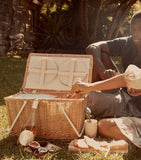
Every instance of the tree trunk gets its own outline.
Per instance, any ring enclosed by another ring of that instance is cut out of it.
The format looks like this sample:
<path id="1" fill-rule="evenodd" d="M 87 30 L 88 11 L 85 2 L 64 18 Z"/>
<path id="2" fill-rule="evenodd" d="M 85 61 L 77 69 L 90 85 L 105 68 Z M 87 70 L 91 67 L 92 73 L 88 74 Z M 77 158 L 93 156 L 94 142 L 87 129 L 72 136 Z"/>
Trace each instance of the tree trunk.
<path id="1" fill-rule="evenodd" d="M 82 39 L 88 39 L 88 0 L 72 0 L 73 9 L 72 24 L 72 33 L 73 37 L 79 36 L 84 38 Z"/>
<path id="2" fill-rule="evenodd" d="M 113 37 L 114 38 L 118 36 L 119 31 L 121 24 L 123 21 L 125 17 L 131 8 L 133 4 L 135 4 L 137 0 L 133 0 L 131 1 L 130 1 L 128 5 L 126 7 L 122 16 L 121 17 L 121 18 L 118 24 L 115 29 L 115 31 Z"/>
<path id="3" fill-rule="evenodd" d="M 90 39 L 89 37 L 90 41 L 94 42 L 96 37 L 96 32 L 99 20 L 99 17 L 102 4 L 102 0 L 98 0 L 97 3 L 97 5 L 95 6 L 97 6 L 93 12 L 92 17 L 92 21 L 91 19 L 92 23 L 90 21 L 89 31 L 89 35 Z"/>
<path id="4" fill-rule="evenodd" d="M 88 0 L 84 0 L 83 3 L 83 22 L 84 30 L 81 32 L 83 32 L 83 36 L 86 41 L 88 40 Z"/>
<path id="5" fill-rule="evenodd" d="M 9 39 L 9 38 L 10 29 L 12 25 L 11 21 L 12 23 L 12 17 L 13 13 L 12 2 L 11 0 L 6 0 L 4 1 L 0 1 L 0 57 L 3 57 L 7 55 L 7 52 L 10 44 Z"/>
<path id="6" fill-rule="evenodd" d="M 76 2 L 76 0 L 72 0 L 73 11 L 72 12 L 72 36 L 74 37 L 80 34 L 81 30 L 80 26 L 81 12 L 80 8 L 81 0 L 77 0 Z"/>
<path id="7" fill-rule="evenodd" d="M 107 34 L 107 39 L 112 39 L 117 37 L 118 35 L 120 26 L 126 15 L 130 9 L 133 4 L 136 3 L 137 0 L 132 0 L 128 1 L 130 0 L 125 0 L 125 1 L 121 3 L 119 7 L 118 6 L 115 12 L 115 16 L 114 14 L 112 22 L 111 28 L 110 26 L 108 33 Z"/>

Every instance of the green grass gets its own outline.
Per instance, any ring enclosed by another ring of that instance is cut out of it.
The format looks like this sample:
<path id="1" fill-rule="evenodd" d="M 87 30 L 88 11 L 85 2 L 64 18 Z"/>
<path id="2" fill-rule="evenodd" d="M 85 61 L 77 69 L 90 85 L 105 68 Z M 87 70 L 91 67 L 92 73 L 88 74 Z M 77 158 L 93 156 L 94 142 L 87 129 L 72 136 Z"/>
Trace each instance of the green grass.
<path id="1" fill-rule="evenodd" d="M 0 160 L 19 160 L 30 159 L 28 160 L 38 159 L 38 158 L 29 153 L 28 153 L 18 146 L 17 145 L 17 137 L 8 136 L 7 133 L 9 127 L 8 124 L 8 120 L 4 97 L 17 93 L 21 89 L 24 77 L 25 68 L 26 64 L 26 59 L 22 59 L 17 57 L 13 58 L 0 58 Z M 110 154 L 109 153 L 107 157 L 104 157 L 104 153 L 99 152 L 85 153 L 72 153 L 67 150 L 68 145 L 69 141 L 65 141 L 53 140 L 55 141 L 50 141 L 53 143 L 63 148 L 62 149 L 62 150 L 54 154 L 50 154 L 46 157 L 43 159 L 50 160 L 104 160 L 140 160 L 141 154 L 140 149 L 137 148 L 131 144 L 129 144 L 129 154 L 125 155 L 118 153 Z M 115 59 L 115 60 L 118 65 L 119 61 Z M 102 139 L 101 137 L 97 137 L 98 139 Z"/>

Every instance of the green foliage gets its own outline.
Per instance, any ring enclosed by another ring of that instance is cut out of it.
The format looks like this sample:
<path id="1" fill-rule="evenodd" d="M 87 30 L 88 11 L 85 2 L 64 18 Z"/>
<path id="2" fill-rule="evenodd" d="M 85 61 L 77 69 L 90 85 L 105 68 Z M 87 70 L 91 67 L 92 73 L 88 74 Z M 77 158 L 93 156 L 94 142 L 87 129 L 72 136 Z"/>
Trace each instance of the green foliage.
<path id="1" fill-rule="evenodd" d="M 126 36 L 128 36 L 130 33 L 130 26 L 131 18 L 134 13 L 139 10 L 141 10 L 141 1 L 138 0 L 131 8 L 129 12 L 123 22 L 120 28 L 120 31 L 121 35 Z"/>
<path id="2" fill-rule="evenodd" d="M 57 1 L 53 0 L 55 1 L 51 1 L 51 3 L 48 2 L 44 4 L 41 11 L 40 24 L 39 31 L 38 40 L 36 43 L 36 47 L 38 48 L 42 48 L 46 49 L 51 48 L 64 48 L 67 46 L 69 46 L 70 40 L 69 42 L 70 33 L 71 17 L 70 6 L 70 2 L 66 0 L 59 2 L 61 1 Z"/>
<path id="3" fill-rule="evenodd" d="M 27 59 L 22 59 L 18 57 L 14 57 L 16 58 L 0 58 L 0 74 L 1 72 L 0 81 L 0 105 L 5 103 L 3 97 L 5 97 L 12 94 L 16 93 L 21 89 L 23 81 L 25 68 L 26 60 Z"/>
<path id="4" fill-rule="evenodd" d="M 72 22 L 73 24 L 72 19 L 73 21 L 72 16 L 73 8 L 71 0 L 60 0 L 62 1 L 54 0 L 47 0 L 49 1 L 44 1 L 44 4 L 41 10 L 41 14 L 40 18 L 38 39 L 35 43 L 36 48 L 41 49 L 47 49 L 51 48 L 62 49 L 84 49 L 88 44 L 89 43 L 93 42 L 93 37 L 91 36 L 93 31 L 93 24 L 95 12 L 97 8 L 98 2 L 97 0 L 88 0 L 88 25 L 89 39 L 87 40 L 82 37 L 84 36 L 78 35 L 72 36 Z M 95 41 L 99 41 L 108 39 L 107 38 L 107 34 L 112 23 L 112 20 L 115 12 L 117 8 L 124 0 L 104 0 L 102 4 L 102 6 L 100 10 L 100 15 L 97 28 L 96 33 Z M 138 2 L 134 5 L 133 5 L 130 11 L 126 17 L 120 28 L 120 31 L 118 36 L 126 36 L 130 34 L 130 23 L 131 17 L 135 11 L 141 9 L 141 1 L 136 1 Z"/>
<path id="5" fill-rule="evenodd" d="M 123 71 L 123 69 L 121 63 L 121 57 L 118 56 L 116 57 L 113 56 L 112 59 L 116 65 L 120 72 L 121 74 Z"/>
<path id="6" fill-rule="evenodd" d="M 109 30 L 111 25 L 112 25 L 112 20 L 114 15 L 116 11 L 118 6 L 125 1 L 123 0 L 104 0 L 102 4 L 102 8 L 100 12 L 100 16 L 98 25 L 96 37 L 96 41 L 107 40 L 107 34 Z M 134 13 L 135 11 L 136 13 L 136 11 L 141 9 L 141 1 L 139 0 L 130 8 L 130 9 L 120 27 L 120 28 L 119 32 L 118 37 L 126 36 L 130 35 L 130 24 L 131 18 Z M 89 16 L 89 20 L 90 18 L 92 16 Z"/>

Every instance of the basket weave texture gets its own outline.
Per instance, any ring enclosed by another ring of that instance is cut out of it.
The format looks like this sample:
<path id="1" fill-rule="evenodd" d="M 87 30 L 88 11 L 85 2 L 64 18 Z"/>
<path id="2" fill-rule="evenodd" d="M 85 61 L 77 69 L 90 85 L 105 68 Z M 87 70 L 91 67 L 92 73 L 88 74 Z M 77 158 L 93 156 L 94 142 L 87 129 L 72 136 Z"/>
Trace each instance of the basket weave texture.
<path id="1" fill-rule="evenodd" d="M 66 118 L 64 114 L 58 105 L 57 102 L 59 102 L 68 116 L 78 132 L 80 134 L 82 130 L 85 117 L 84 113 L 86 100 L 82 99 L 57 99 L 52 99 L 44 100 L 46 99 L 42 100 L 39 100 L 39 103 L 37 113 L 37 137 L 49 139 L 58 139 L 67 140 L 71 139 L 78 138 L 78 136 Z M 9 123 L 10 127 L 11 125 L 19 111 L 23 103 L 26 99 L 21 99 L 8 98 L 6 101 L 7 110 L 8 114 Z M 11 132 L 11 135 L 19 135 L 23 126 L 25 123 L 31 110 L 31 108 L 33 101 L 32 99 L 28 99 L 27 103 L 25 107 L 18 120 L 14 126 Z"/>
<path id="2" fill-rule="evenodd" d="M 28 58 L 27 63 L 24 79 L 23 86 L 23 94 L 22 92 L 5 98 L 6 103 L 9 122 L 10 130 L 12 135 L 19 135 L 23 126 L 27 119 L 31 110 L 32 104 L 35 99 L 34 97 L 41 93 L 43 97 L 37 98 L 39 101 L 36 119 L 38 120 L 37 127 L 37 137 L 45 138 L 50 139 L 62 139 L 67 140 L 76 138 L 80 137 L 83 128 L 85 116 L 84 112 L 86 105 L 87 100 L 85 96 L 86 94 L 83 95 L 74 99 L 72 98 L 64 98 L 64 96 L 70 91 L 72 86 L 78 78 L 85 82 L 91 82 L 92 66 L 92 56 L 88 55 L 79 55 L 47 54 L 31 53 Z M 27 97 L 27 94 L 31 94 L 31 97 Z M 23 105 L 26 100 L 28 104 Z M 52 97 L 46 97 L 47 95 Z M 20 112 L 23 107 L 24 109 Z M 18 97 L 17 95 L 22 95 Z"/>

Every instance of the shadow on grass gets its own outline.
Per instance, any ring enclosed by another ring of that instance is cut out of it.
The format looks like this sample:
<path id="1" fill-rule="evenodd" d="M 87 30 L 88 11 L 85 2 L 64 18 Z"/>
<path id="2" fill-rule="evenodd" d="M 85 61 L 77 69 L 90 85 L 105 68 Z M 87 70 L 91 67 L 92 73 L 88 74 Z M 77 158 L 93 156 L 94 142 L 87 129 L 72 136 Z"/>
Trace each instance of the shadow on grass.
<path id="1" fill-rule="evenodd" d="M 27 158 L 31 157 L 32 158 L 33 156 L 29 154 L 25 154 L 23 150 L 22 152 L 22 149 L 18 147 L 17 142 L 17 137 L 14 137 L 10 136 L 6 138 L 5 138 L 0 141 L 0 159 L 6 159 L 10 158 L 9 159 L 11 158 L 15 160 L 18 159 Z"/>
<path id="2" fill-rule="evenodd" d="M 0 159 L 9 159 L 7 158 L 16 160 L 27 159 L 41 159 L 37 157 L 36 157 L 31 153 L 29 153 L 22 148 L 21 146 L 17 145 L 17 137 L 9 136 L 8 137 L 1 140 L 0 143 Z M 55 153 L 50 153 L 43 159 L 50 160 L 60 160 L 58 159 L 63 160 L 61 159 L 65 160 L 68 160 L 77 159 L 77 154 L 72 153 L 67 150 L 68 144 L 68 142 L 58 141 L 52 140 L 54 141 L 49 141 L 52 143 L 56 145 L 57 145 L 62 148 L 61 150 Z"/>
<path id="3" fill-rule="evenodd" d="M 141 148 L 139 148 L 134 145 L 130 143 L 129 144 L 129 149 L 128 153 L 124 158 L 124 160 L 141 160 Z"/>
<path id="4" fill-rule="evenodd" d="M 12 94 L 18 93 L 21 87 L 22 87 L 24 76 L 26 63 L 26 59 L 21 58 L 7 57 L 3 57 L 5 58 L 0 58 L 0 105 L 5 105 L 4 98 L 4 97 L 9 96 Z"/>

